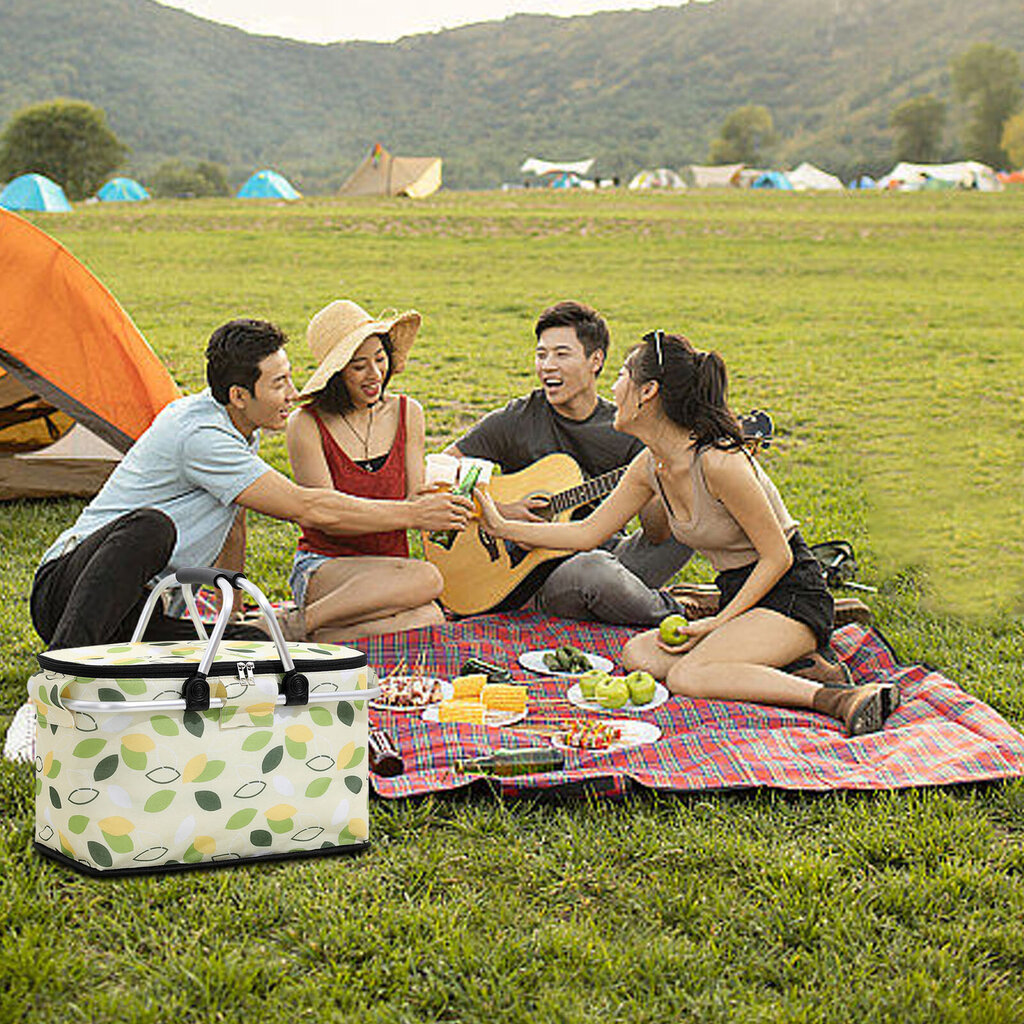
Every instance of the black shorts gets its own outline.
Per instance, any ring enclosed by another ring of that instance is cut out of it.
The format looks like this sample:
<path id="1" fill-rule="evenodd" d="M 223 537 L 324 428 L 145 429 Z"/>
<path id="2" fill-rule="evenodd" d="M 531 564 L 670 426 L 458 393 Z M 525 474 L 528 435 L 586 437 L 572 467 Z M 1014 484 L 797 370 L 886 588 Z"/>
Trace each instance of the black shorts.
<path id="1" fill-rule="evenodd" d="M 815 635 L 819 650 L 826 650 L 834 627 L 834 601 L 827 588 L 823 569 L 797 530 L 788 541 L 795 560 L 788 571 L 755 606 L 767 608 L 807 625 Z M 755 567 L 756 562 L 745 566 L 724 571 L 716 577 L 716 584 L 721 594 L 721 607 L 725 607 L 739 591 Z"/>

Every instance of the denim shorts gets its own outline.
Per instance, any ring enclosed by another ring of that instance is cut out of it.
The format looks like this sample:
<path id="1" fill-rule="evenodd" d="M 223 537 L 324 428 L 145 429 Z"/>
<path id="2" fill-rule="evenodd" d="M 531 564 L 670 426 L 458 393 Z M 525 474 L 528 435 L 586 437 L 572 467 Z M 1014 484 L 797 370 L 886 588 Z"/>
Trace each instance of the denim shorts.
<path id="1" fill-rule="evenodd" d="M 827 649 L 834 624 L 834 602 L 826 586 L 824 570 L 799 533 L 795 531 L 789 542 L 794 558 L 792 566 L 757 603 L 756 607 L 767 608 L 804 624 L 814 632 L 819 651 Z M 715 581 L 721 593 L 721 606 L 728 604 L 740 589 L 757 564 L 752 564 L 720 573 Z"/>
<path id="2" fill-rule="evenodd" d="M 302 550 L 297 550 L 294 555 L 292 568 L 288 580 L 296 606 L 301 609 L 305 607 L 305 601 L 309 580 L 315 572 L 324 563 L 332 560 L 331 556 Z"/>

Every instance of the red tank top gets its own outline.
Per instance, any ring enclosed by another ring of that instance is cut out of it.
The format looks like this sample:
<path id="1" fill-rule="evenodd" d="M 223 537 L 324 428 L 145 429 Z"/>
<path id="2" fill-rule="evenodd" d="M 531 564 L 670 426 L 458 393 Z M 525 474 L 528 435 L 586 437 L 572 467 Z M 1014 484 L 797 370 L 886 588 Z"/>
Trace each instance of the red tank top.
<path id="1" fill-rule="evenodd" d="M 403 394 L 399 399 L 399 422 L 393 443 L 383 466 L 374 472 L 362 468 L 346 455 L 314 409 L 309 409 L 318 427 L 333 486 L 338 491 L 359 497 L 400 500 L 406 498 L 406 398 Z M 407 534 L 403 529 L 352 536 L 331 535 L 311 528 L 304 530 L 298 544 L 298 549 L 334 557 L 378 555 L 409 557 Z"/>

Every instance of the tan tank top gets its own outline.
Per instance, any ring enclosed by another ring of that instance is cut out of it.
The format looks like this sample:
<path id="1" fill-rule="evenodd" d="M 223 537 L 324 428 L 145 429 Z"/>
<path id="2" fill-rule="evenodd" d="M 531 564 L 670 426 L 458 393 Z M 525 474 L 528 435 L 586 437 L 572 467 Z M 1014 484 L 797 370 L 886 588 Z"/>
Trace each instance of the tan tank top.
<path id="1" fill-rule="evenodd" d="M 717 572 L 749 565 L 759 558 L 757 550 L 738 522 L 719 499 L 714 498 L 708 490 L 701 461 L 702 451 L 694 454 L 691 472 L 692 487 L 691 518 L 687 523 L 676 518 L 656 472 L 653 455 L 649 454 L 648 469 L 653 489 L 660 495 L 665 506 L 672 535 L 708 559 Z M 792 536 L 798 526 L 787 510 L 776 487 L 755 459 L 750 459 L 750 463 L 787 540 Z"/>

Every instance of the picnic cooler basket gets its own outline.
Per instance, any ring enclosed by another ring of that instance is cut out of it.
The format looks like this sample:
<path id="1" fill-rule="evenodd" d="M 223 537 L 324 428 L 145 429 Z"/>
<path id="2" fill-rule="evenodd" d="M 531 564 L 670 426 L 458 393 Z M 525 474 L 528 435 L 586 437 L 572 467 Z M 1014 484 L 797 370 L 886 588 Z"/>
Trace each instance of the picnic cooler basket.
<path id="1" fill-rule="evenodd" d="M 41 669 L 28 682 L 29 698 L 36 708 L 35 848 L 39 853 L 89 874 L 132 874 L 358 851 L 368 845 L 367 702 L 380 692 L 364 653 L 341 646 L 285 642 L 267 598 L 241 574 L 212 569 L 185 569 L 155 584 L 130 642 L 52 651 L 37 657 Z M 199 636 L 195 641 L 140 641 L 161 592 L 180 584 Z M 265 615 L 274 639 L 263 641 L 222 640 L 231 612 L 233 586 L 253 596 Z M 222 597 L 221 611 L 208 640 L 196 607 L 192 585 L 218 586 Z"/>

